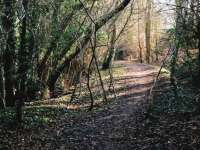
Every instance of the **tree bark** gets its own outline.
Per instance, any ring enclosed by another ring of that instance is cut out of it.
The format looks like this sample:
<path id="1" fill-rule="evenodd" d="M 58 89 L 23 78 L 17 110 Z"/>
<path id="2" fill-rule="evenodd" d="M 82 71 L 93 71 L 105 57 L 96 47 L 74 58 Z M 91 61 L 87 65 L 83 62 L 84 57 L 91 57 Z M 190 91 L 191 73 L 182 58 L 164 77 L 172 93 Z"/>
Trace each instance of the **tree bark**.
<path id="1" fill-rule="evenodd" d="M 25 93 L 26 85 L 27 81 L 28 67 L 28 62 L 29 54 L 28 50 L 26 46 L 27 42 L 26 35 L 27 37 L 27 15 L 28 11 L 27 13 L 28 7 L 28 0 L 23 0 L 22 3 L 23 7 L 25 12 L 24 17 L 22 21 L 20 37 L 21 38 L 20 42 L 19 57 L 19 71 L 18 69 L 19 76 L 18 85 L 19 83 L 18 88 L 20 89 L 17 89 L 23 93 Z"/>
<path id="2" fill-rule="evenodd" d="M 143 51 L 141 44 L 141 40 L 140 35 L 141 37 L 140 28 L 140 7 L 139 2 L 137 2 L 138 8 L 138 19 L 137 17 L 138 21 L 138 40 L 139 54 L 139 59 L 140 63 L 144 63 L 143 62 L 142 49 Z"/>
<path id="3" fill-rule="evenodd" d="M 182 15 L 182 4 L 180 0 L 176 0 L 176 9 L 177 13 L 176 20 L 175 32 L 174 47 L 174 53 L 172 57 L 171 63 L 171 67 L 170 80 L 172 87 L 173 85 L 173 90 L 175 99 L 179 99 L 177 86 L 177 82 L 175 74 L 176 73 L 177 59 L 180 46 L 180 37 L 179 37 L 182 27 L 181 28 L 182 19 L 180 18 L 184 17 L 180 15 Z"/>
<path id="4" fill-rule="evenodd" d="M 2 28 L 0 28 L 0 36 L 1 34 L 0 39 L 0 109 L 1 109 L 6 107 L 5 98 L 5 87 L 4 72 L 3 58 L 3 54 L 5 50 L 5 34 L 3 32 Z M 0 5 L 0 15 L 2 15 L 2 9 L 3 9 L 2 5 Z M 2 27 L 2 16 L 0 16 L 0 27 Z M 2 0 L 0 0 L 1 4 L 2 2 Z"/>
<path id="5" fill-rule="evenodd" d="M 4 71 L 3 66 L 0 66 L 0 109 L 3 108 L 7 107 L 6 106 L 5 97 L 5 88 L 4 75 Z"/>
<path id="6" fill-rule="evenodd" d="M 146 62 L 149 63 L 150 63 L 151 48 L 151 10 L 152 0 L 147 0 L 147 7 L 146 22 L 145 32 L 146 36 Z"/>
<path id="7" fill-rule="evenodd" d="M 14 0 L 4 0 L 3 3 L 4 6 L 3 11 L 4 15 L 2 17 L 2 25 L 3 29 L 6 34 L 6 47 L 3 58 L 4 58 L 3 63 L 4 61 L 5 82 L 6 97 L 5 95 L 5 97 L 7 106 L 14 106 L 15 102 L 14 101 L 14 88 L 15 76 L 14 78 L 15 70 L 15 64 L 14 59 L 16 46 L 15 27 L 15 5 L 16 1 Z"/>
<path id="8" fill-rule="evenodd" d="M 115 52 L 115 47 L 116 33 L 116 26 L 114 22 L 111 26 L 112 32 L 111 34 L 111 38 L 110 45 L 108 50 L 108 54 L 105 58 L 103 62 L 102 69 L 105 69 L 103 70 L 110 68 L 111 65 L 114 58 Z"/>
<path id="9" fill-rule="evenodd" d="M 200 77 L 200 16 L 197 12 L 197 31 L 198 44 L 198 48 L 199 52 L 198 61 L 199 65 L 198 63 L 199 66 L 198 69 L 199 67 L 198 73 L 198 77 Z M 200 1 L 198 1 L 197 6 L 197 11 L 198 13 L 199 11 L 200 7 Z M 200 84 L 200 80 L 199 78 L 199 82 Z"/>

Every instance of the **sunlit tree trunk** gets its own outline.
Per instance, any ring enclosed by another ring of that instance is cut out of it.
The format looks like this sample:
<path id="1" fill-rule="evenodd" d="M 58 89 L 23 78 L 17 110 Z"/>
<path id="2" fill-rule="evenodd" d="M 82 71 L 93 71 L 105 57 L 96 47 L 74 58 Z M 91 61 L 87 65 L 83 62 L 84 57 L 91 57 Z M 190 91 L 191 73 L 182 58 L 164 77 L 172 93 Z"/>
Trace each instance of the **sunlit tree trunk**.
<path id="1" fill-rule="evenodd" d="M 142 52 L 143 54 L 142 50 L 143 51 L 141 43 L 141 39 L 140 35 L 141 37 L 140 24 L 140 8 L 139 1 L 137 1 L 138 9 L 138 40 L 139 54 L 139 59 L 140 63 L 143 63 L 143 55 Z"/>
<path id="2" fill-rule="evenodd" d="M 146 12 L 147 10 L 146 15 L 146 21 L 145 19 L 146 23 L 145 29 L 146 43 L 146 62 L 149 63 L 150 63 L 151 47 L 151 14 L 152 4 L 152 0 L 147 0 L 147 4 L 146 8 L 147 8 Z"/>

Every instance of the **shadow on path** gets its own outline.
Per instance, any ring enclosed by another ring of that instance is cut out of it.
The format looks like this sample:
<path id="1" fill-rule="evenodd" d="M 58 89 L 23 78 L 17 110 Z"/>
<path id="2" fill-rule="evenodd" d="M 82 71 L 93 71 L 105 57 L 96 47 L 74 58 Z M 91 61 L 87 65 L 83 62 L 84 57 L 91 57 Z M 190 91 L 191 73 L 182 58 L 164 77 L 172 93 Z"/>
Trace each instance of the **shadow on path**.
<path id="1" fill-rule="evenodd" d="M 154 67 L 148 65 L 142 64 L 133 64 L 129 62 L 117 62 L 117 63 L 125 65 L 126 73 L 116 80 L 116 93 L 119 93 L 116 101 L 101 111 L 95 112 L 90 113 L 74 122 L 70 122 L 70 125 L 67 123 L 58 128 L 59 130 L 57 137 L 58 141 L 59 149 L 79 149 L 88 150 L 92 149 L 99 150 L 113 150 L 126 149 L 124 150 L 133 149 L 137 149 L 137 145 L 134 141 L 137 131 L 138 126 L 143 126 L 140 123 L 143 118 L 144 120 L 144 114 L 146 110 L 146 97 L 147 93 L 151 86 L 155 75 L 157 71 Z"/>

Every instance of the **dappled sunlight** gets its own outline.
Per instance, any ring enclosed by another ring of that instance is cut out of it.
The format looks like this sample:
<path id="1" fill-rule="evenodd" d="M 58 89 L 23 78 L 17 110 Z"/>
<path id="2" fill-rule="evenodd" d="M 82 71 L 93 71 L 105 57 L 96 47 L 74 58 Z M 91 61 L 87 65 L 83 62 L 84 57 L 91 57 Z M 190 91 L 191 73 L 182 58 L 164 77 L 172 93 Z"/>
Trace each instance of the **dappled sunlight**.
<path id="1" fill-rule="evenodd" d="M 200 141 L 200 12 L 200 0 L 45 0 L 0 0 L 0 150 L 180 150 L 200 150 Z"/>
<path id="2" fill-rule="evenodd" d="M 118 73 L 114 75 L 115 87 L 115 91 L 117 95 L 117 99 L 124 99 L 122 98 L 133 100 L 133 101 L 137 99 L 142 99 L 144 98 L 146 93 L 150 88 L 154 80 L 154 78 L 156 74 L 156 70 L 154 70 L 151 66 L 149 67 L 146 65 L 136 64 L 138 63 L 132 64 L 131 62 L 123 61 L 124 68 L 120 66 L 120 70 L 117 71 L 113 70 L 113 72 Z M 38 109 L 42 108 L 61 109 L 65 110 L 66 113 L 69 113 L 72 109 L 72 111 L 77 110 L 75 111 L 88 109 L 90 106 L 90 97 L 88 96 L 88 92 L 83 92 L 77 100 L 77 98 L 70 102 L 70 95 L 62 96 L 58 98 L 39 101 L 27 103 L 26 109 L 27 108 L 38 108 Z M 102 92 L 98 93 L 100 94 L 95 94 L 94 106 L 97 107 L 101 107 L 101 105 L 104 105 L 104 101 L 102 98 Z M 109 76 L 108 71 L 101 72 L 103 73 L 102 74 L 104 79 L 105 80 L 110 77 Z M 113 102 L 113 98 L 112 94 L 107 94 L 109 102 Z M 91 88 L 94 90 L 98 90 L 100 87 L 100 85 L 96 85 Z M 108 93 L 108 86 L 105 81 L 105 89 Z M 138 67 L 144 71 L 138 72 Z"/>

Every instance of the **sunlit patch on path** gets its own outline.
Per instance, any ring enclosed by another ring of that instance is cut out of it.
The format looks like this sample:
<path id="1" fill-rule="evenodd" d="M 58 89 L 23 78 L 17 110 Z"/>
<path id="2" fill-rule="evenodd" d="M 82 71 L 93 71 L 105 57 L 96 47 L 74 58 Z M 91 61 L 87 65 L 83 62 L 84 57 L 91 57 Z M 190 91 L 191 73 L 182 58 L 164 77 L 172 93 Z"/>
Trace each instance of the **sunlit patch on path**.
<path id="1" fill-rule="evenodd" d="M 118 95 L 117 100 L 103 110 L 96 112 L 92 112 L 81 118 L 75 122 L 71 123 L 72 125 L 70 129 L 68 126 L 62 128 L 60 132 L 59 136 L 62 140 L 60 141 L 62 146 L 62 148 L 68 145 L 72 145 L 67 148 L 76 149 L 105 149 L 109 150 L 124 149 L 122 148 L 129 149 L 135 146 L 130 143 L 134 143 L 134 134 L 130 134 L 129 130 L 137 129 L 138 123 L 140 119 L 142 119 L 145 112 L 146 95 L 152 84 L 154 77 L 157 72 L 155 68 L 149 65 L 134 63 L 126 61 L 122 62 L 115 62 L 118 64 L 123 64 L 127 71 L 116 80 L 116 91 Z M 67 139 L 64 144 L 61 141 Z"/>

